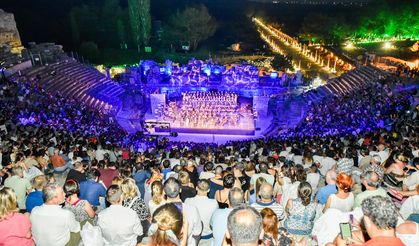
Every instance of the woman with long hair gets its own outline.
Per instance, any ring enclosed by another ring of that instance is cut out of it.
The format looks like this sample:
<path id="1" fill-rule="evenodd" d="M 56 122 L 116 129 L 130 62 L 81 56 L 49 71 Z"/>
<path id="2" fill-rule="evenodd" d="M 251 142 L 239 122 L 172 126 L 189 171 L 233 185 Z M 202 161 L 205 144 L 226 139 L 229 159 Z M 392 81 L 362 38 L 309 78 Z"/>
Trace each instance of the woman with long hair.
<path id="1" fill-rule="evenodd" d="M 122 182 L 120 186 L 122 191 L 123 201 L 122 205 L 131 209 L 136 212 L 141 222 L 143 229 L 144 234 L 143 235 L 147 232 L 149 226 L 149 222 L 150 216 L 149 210 L 144 201 L 140 196 L 140 193 L 134 179 L 130 178 L 127 178 Z"/>
<path id="2" fill-rule="evenodd" d="M 166 203 L 163 193 L 163 185 L 161 181 L 154 181 L 151 185 L 151 192 L 152 198 L 148 203 L 150 211 L 150 214 L 153 215 L 154 211 L 159 207 Z"/>
<path id="3" fill-rule="evenodd" d="M 350 176 L 345 173 L 341 173 L 337 176 L 336 181 L 336 186 L 338 190 L 336 194 L 331 194 L 328 198 L 323 210 L 323 212 L 330 208 L 334 208 L 339 210 L 343 212 L 348 212 L 352 210 L 354 202 L 354 196 L 351 190 L 353 184 L 353 180 Z"/>
<path id="4" fill-rule="evenodd" d="M 267 182 L 265 178 L 261 177 L 260 177 L 256 179 L 255 188 L 255 189 L 251 191 L 247 190 L 245 195 L 246 199 L 249 203 L 250 205 L 257 202 L 257 197 L 258 199 L 259 192 L 261 185 Z"/>
<path id="5" fill-rule="evenodd" d="M 311 201 L 312 190 L 311 185 L 307 182 L 301 182 L 298 187 L 298 196 L 296 199 L 292 199 L 288 200 L 286 207 L 286 212 L 288 216 L 285 222 L 285 227 L 290 234 L 302 236 L 306 236 L 310 235 L 312 230 L 316 213 L 316 208 L 317 204 Z"/>
<path id="6" fill-rule="evenodd" d="M 31 223 L 28 217 L 18 212 L 17 203 L 17 197 L 11 188 L 4 187 L 0 187 L 0 245 L 9 245 L 30 246 L 34 245 L 34 241 L 32 240 L 31 227 Z"/>
<path id="7" fill-rule="evenodd" d="M 188 228 L 187 219 L 184 218 L 181 211 L 175 204 L 171 203 L 167 203 L 157 208 L 153 215 L 152 222 L 148 233 L 149 237 L 143 239 L 139 246 L 186 246 L 188 236 Z"/>
<path id="8" fill-rule="evenodd" d="M 266 246 L 271 246 L 278 245 L 278 218 L 274 211 L 272 209 L 268 208 L 264 208 L 261 212 L 263 227 L 264 234 L 263 239 L 263 244 Z"/>

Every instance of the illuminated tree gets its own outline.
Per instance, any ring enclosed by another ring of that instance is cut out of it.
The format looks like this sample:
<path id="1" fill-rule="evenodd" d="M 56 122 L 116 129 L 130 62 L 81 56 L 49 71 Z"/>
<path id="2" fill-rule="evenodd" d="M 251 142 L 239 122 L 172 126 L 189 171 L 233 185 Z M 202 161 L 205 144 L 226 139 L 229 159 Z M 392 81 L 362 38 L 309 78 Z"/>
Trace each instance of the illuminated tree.
<path id="1" fill-rule="evenodd" d="M 139 51 L 141 45 L 148 45 L 150 40 L 151 26 L 150 4 L 150 0 L 128 0 L 128 6 L 131 28 L 132 34 L 134 41 L 137 45 Z"/>

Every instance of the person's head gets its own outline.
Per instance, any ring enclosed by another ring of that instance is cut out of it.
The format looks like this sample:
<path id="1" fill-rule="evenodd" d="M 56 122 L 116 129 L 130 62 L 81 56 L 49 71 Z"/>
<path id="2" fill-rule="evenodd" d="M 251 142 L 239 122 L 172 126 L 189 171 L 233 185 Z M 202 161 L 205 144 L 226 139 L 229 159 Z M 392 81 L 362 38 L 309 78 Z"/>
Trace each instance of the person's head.
<path id="1" fill-rule="evenodd" d="M 112 179 L 112 183 L 110 184 L 114 185 L 118 185 L 120 186 L 125 179 L 123 176 L 119 175 L 120 176 L 116 176 Z"/>
<path id="2" fill-rule="evenodd" d="M 215 175 L 217 176 L 221 176 L 221 175 L 223 171 L 223 170 L 222 166 L 218 165 L 217 165 L 215 169 Z"/>
<path id="3" fill-rule="evenodd" d="M 204 166 L 204 170 L 207 172 L 209 172 L 213 171 L 214 165 L 212 162 L 207 162 Z"/>
<path id="4" fill-rule="evenodd" d="M 236 187 L 233 187 L 229 192 L 228 197 L 229 207 L 232 208 L 236 207 L 244 203 L 244 196 L 243 192 L 240 188 Z"/>
<path id="5" fill-rule="evenodd" d="M 264 208 L 260 213 L 262 217 L 262 220 L 264 233 L 269 235 L 273 238 L 278 238 L 278 218 L 274 211 L 272 209 L 268 208 Z"/>
<path id="6" fill-rule="evenodd" d="M 351 189 L 353 184 L 353 180 L 350 176 L 345 173 L 341 173 L 337 176 L 336 181 L 336 185 L 338 188 L 338 189 L 342 190 L 346 193 L 350 192 Z"/>
<path id="7" fill-rule="evenodd" d="M 265 202 L 272 201 L 273 197 L 273 189 L 272 185 L 266 182 L 260 186 L 260 189 L 258 193 L 259 199 L 260 199 Z"/>
<path id="8" fill-rule="evenodd" d="M 13 177 L 14 176 L 18 176 L 23 178 L 23 168 L 20 166 L 16 166 L 14 167 L 13 167 L 11 171 Z"/>
<path id="9" fill-rule="evenodd" d="M 47 179 L 45 175 L 39 175 L 34 178 L 33 179 L 31 183 L 33 188 L 38 191 L 42 191 L 42 190 L 47 183 Z"/>
<path id="10" fill-rule="evenodd" d="M 246 172 L 250 172 L 255 170 L 255 167 L 253 163 L 251 162 L 247 162 L 244 164 L 244 168 Z"/>
<path id="11" fill-rule="evenodd" d="M 231 189 L 234 186 L 235 180 L 234 176 L 232 174 L 228 174 L 223 177 L 223 187 L 227 189 Z"/>
<path id="12" fill-rule="evenodd" d="M 330 185 L 336 184 L 336 180 L 337 176 L 336 172 L 334 170 L 331 170 L 327 171 L 325 178 L 327 184 Z"/>
<path id="13" fill-rule="evenodd" d="M 381 143 L 381 144 L 378 145 L 378 150 L 380 151 L 384 151 L 385 149 L 385 145 Z"/>
<path id="14" fill-rule="evenodd" d="M 179 197 L 180 189 L 180 185 L 179 181 L 172 177 L 171 177 L 167 179 L 164 185 L 164 192 L 168 199 L 175 199 Z"/>
<path id="15" fill-rule="evenodd" d="M 210 185 L 209 181 L 208 181 L 204 179 L 200 179 L 197 184 L 196 191 L 197 189 L 197 194 L 202 196 L 206 196 L 208 193 L 210 189 Z"/>
<path id="16" fill-rule="evenodd" d="M 49 183 L 47 184 L 46 184 L 42 191 L 43 193 L 43 199 L 45 204 L 52 205 L 57 205 L 62 204 L 65 200 L 65 194 L 63 188 L 56 183 Z"/>
<path id="17" fill-rule="evenodd" d="M 66 195 L 66 197 L 69 197 L 73 195 L 78 195 L 80 191 L 79 185 L 78 182 L 72 179 L 68 180 L 67 180 L 64 186 L 64 191 Z"/>
<path id="18" fill-rule="evenodd" d="M 166 161 L 165 159 L 162 163 L 163 168 L 167 169 L 170 168 L 170 161 L 166 159 Z"/>
<path id="19" fill-rule="evenodd" d="M 86 178 L 94 181 L 97 181 L 100 176 L 100 172 L 96 169 L 93 169 L 89 170 L 86 174 Z"/>
<path id="20" fill-rule="evenodd" d="M 258 241 L 262 236 L 262 217 L 256 209 L 247 205 L 240 205 L 232 210 L 228 217 L 227 227 L 228 229 L 227 234 L 227 238 L 230 238 L 233 246 L 249 246 L 258 245 Z"/>
<path id="21" fill-rule="evenodd" d="M 390 199 L 386 197 L 377 196 L 373 196 L 367 198 L 362 201 L 361 205 L 364 217 L 365 228 L 372 239 L 376 234 L 377 236 L 377 232 L 390 230 L 394 230 L 397 225 L 398 218 L 396 209 L 393 203 Z"/>
<path id="22" fill-rule="evenodd" d="M 122 194 L 122 190 L 119 186 L 115 185 L 111 185 L 108 189 L 106 194 L 106 198 L 108 202 L 112 205 L 115 205 L 122 204 L 123 197 Z"/>
<path id="23" fill-rule="evenodd" d="M 187 185 L 190 183 L 190 177 L 188 172 L 184 171 L 180 171 L 179 174 L 178 179 L 181 184 L 182 185 L 186 186 Z"/>
<path id="24" fill-rule="evenodd" d="M 121 188 L 124 199 L 129 198 L 134 198 L 138 196 L 139 196 L 139 190 L 136 184 L 134 179 L 130 178 L 126 178 L 121 184 L 120 187 Z"/>
<path id="25" fill-rule="evenodd" d="M 316 164 L 312 164 L 310 168 L 310 172 L 313 173 L 317 173 L 318 169 L 318 168 Z"/>
<path id="26" fill-rule="evenodd" d="M 269 168 L 267 164 L 265 163 L 261 163 L 259 166 L 260 173 L 266 173 L 264 174 L 268 173 L 268 168 Z"/>
<path id="27" fill-rule="evenodd" d="M 10 215 L 16 212 L 18 212 L 17 203 L 17 197 L 13 190 L 10 188 L 6 187 L 2 187 L 1 189 L 0 187 L 0 222 L 6 218 Z"/>
<path id="28" fill-rule="evenodd" d="M 376 189 L 378 188 L 380 184 L 380 180 L 379 175 L 375 172 L 371 170 L 367 171 L 366 171 L 361 174 L 361 181 L 364 186 L 368 189 Z"/>
<path id="29" fill-rule="evenodd" d="M 149 231 L 152 235 L 151 237 L 155 245 L 170 246 L 177 245 L 182 235 L 181 234 L 183 223 L 183 216 L 180 210 L 172 203 L 167 203 L 157 208 L 153 215 L 152 222 Z"/>
<path id="30" fill-rule="evenodd" d="M 160 204 L 163 199 L 163 185 L 161 181 L 157 180 L 158 181 L 154 181 L 151 186 L 151 191 L 152 199 L 155 204 Z"/>
<path id="31" fill-rule="evenodd" d="M 298 196 L 301 200 L 304 206 L 306 206 L 309 204 L 310 204 L 312 192 L 312 188 L 310 184 L 307 182 L 301 182 L 298 187 Z"/>
<path id="32" fill-rule="evenodd" d="M 76 170 L 80 172 L 84 171 L 84 168 L 82 162 L 78 162 L 78 161 L 73 164 L 75 170 Z"/>

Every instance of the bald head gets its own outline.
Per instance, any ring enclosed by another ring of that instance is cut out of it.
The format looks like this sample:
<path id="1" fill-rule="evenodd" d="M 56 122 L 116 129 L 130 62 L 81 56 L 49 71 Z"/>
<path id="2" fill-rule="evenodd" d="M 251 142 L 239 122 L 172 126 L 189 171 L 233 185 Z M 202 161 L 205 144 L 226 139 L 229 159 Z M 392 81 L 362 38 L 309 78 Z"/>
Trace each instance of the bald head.
<path id="1" fill-rule="evenodd" d="M 243 246 L 258 245 L 258 241 L 261 236 L 262 226 L 262 218 L 260 214 L 254 208 L 247 205 L 242 205 L 232 210 L 228 217 L 228 225 L 227 223 L 228 230 L 228 234 L 232 242 L 232 246 Z"/>
<path id="2" fill-rule="evenodd" d="M 262 200 L 272 200 L 273 194 L 273 188 L 271 184 L 267 183 L 263 183 L 260 188 L 259 192 L 259 196 L 260 196 Z"/>
<path id="3" fill-rule="evenodd" d="M 336 183 L 336 179 L 337 175 L 335 171 L 333 170 L 329 170 L 326 174 L 325 179 L 327 184 L 330 185 L 334 184 Z"/>
<path id="4" fill-rule="evenodd" d="M 229 204 L 231 209 L 238 206 L 242 204 L 243 204 L 244 198 L 243 192 L 240 188 L 236 187 L 234 187 L 229 191 L 228 198 Z"/>

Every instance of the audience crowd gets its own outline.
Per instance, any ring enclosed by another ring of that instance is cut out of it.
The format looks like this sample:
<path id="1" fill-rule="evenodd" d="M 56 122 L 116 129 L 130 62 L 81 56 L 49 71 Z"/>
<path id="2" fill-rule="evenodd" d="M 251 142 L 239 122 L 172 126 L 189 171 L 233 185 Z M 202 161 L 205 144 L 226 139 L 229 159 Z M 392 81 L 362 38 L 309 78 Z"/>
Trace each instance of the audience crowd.
<path id="1" fill-rule="evenodd" d="M 170 141 L 166 139 L 147 139 L 138 135 L 127 135 L 114 121 L 111 116 L 86 108 L 72 100 L 50 95 L 36 85 L 37 77 L 18 76 L 0 82 L 0 178 L 0 245 L 179 245 L 348 245 L 419 245 L 419 171 L 417 122 L 419 107 L 412 108 L 415 91 L 396 90 L 393 83 L 373 81 L 346 96 L 329 98 L 310 106 L 306 119 L 294 129 L 280 132 L 276 136 L 257 140 L 233 142 L 222 145 Z M 349 234 L 342 231 L 349 224 Z"/>

